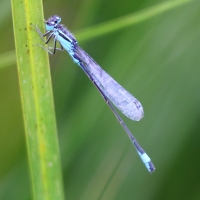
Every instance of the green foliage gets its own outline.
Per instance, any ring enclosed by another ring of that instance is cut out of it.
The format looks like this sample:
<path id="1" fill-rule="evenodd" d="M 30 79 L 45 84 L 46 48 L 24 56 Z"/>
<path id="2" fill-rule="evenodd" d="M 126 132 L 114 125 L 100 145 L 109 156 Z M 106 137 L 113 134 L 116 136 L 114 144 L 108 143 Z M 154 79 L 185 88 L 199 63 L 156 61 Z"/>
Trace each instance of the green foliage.
<path id="1" fill-rule="evenodd" d="M 57 134 L 55 119 L 54 105 L 51 84 L 49 65 L 47 57 L 47 52 L 37 48 L 36 44 L 40 42 L 40 38 L 36 32 L 33 24 L 43 20 L 41 1 L 20 1 L 20 2 L 13 0 L 12 5 L 13 25 L 14 29 L 16 56 L 20 89 L 20 93 L 22 105 L 24 123 L 25 129 L 27 150 L 31 179 L 31 185 L 33 193 L 33 199 L 37 200 L 38 199 L 53 200 L 55 199 L 60 200 L 64 199 L 63 194 L 63 187 L 61 175 L 60 158 L 58 145 Z M 38 10 L 33 10 L 31 9 L 37 6 Z"/>
<path id="2" fill-rule="evenodd" d="M 163 1 L 163 4 L 159 0 L 133 1 L 108 1 L 104 0 L 94 1 L 44 1 L 45 19 L 56 13 L 62 17 L 62 21 L 77 37 L 80 46 L 84 49 L 114 78 L 129 91 L 140 100 L 144 108 L 145 116 L 140 122 L 134 122 L 122 116 L 127 125 L 154 162 L 156 170 L 153 174 L 149 174 L 141 162 L 131 143 L 104 101 L 79 67 L 74 64 L 66 52 L 57 52 L 56 56 L 50 57 L 53 88 L 64 184 L 65 199 L 83 199 L 87 200 L 102 199 L 116 200 L 127 199 L 151 200 L 170 199 L 199 199 L 199 180 L 200 176 L 199 169 L 200 162 L 199 155 L 200 148 L 199 143 L 200 139 L 198 119 L 200 110 L 199 106 L 200 96 L 199 89 L 200 81 L 199 77 L 200 71 L 199 63 L 200 31 L 199 27 L 200 1 Z M 0 106 L 1 114 L 0 133 L 0 199 L 8 200 L 13 199 L 19 200 L 32 199 L 27 157 L 20 99 L 16 67 L 4 67 L 0 66 L 0 89 L 1 93 Z M 4 1 L 0 19 L 1 38 L 0 52 L 6 53 L 14 49 L 10 12 Z M 157 8 L 162 5 L 175 5 L 175 2 L 181 3 L 154 16 L 147 16 L 145 11 Z M 135 20 L 141 12 L 147 17 L 131 26 L 126 26 L 126 21 L 120 20 L 133 15 Z M 101 28 L 113 22 L 117 24 L 108 31 L 97 35 L 93 35 L 94 27 Z M 40 67 L 37 56 L 43 57 L 44 51 L 38 47 L 34 47 L 36 63 L 34 67 Z M 41 41 L 37 34 L 33 33 L 38 40 L 36 44 Z M 39 25 L 42 29 L 42 21 L 35 21 Z M 35 12 L 38 7 L 34 7 Z"/>

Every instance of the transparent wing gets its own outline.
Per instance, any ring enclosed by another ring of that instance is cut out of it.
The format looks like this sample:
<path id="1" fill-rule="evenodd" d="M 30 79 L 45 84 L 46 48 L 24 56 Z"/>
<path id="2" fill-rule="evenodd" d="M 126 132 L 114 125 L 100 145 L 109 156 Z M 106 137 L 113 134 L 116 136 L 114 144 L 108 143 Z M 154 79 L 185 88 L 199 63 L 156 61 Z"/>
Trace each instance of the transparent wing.
<path id="1" fill-rule="evenodd" d="M 140 102 L 131 94 L 120 85 L 97 64 L 85 51 L 79 47 L 78 46 L 76 53 L 77 56 L 81 58 L 80 60 L 82 60 L 87 71 L 88 72 L 89 72 L 91 76 L 107 97 L 121 112 L 129 118 L 133 120 L 138 121 L 144 116 L 143 108 Z"/>

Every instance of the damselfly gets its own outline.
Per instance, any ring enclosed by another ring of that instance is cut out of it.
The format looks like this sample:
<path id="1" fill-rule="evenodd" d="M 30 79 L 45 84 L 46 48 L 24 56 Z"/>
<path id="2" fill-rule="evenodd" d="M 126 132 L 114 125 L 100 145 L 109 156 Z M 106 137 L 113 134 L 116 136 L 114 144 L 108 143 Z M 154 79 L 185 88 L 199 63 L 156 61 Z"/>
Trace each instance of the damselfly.
<path id="1" fill-rule="evenodd" d="M 128 128 L 123 121 L 114 108 L 111 102 L 125 115 L 132 120 L 138 121 L 144 116 L 143 108 L 140 102 L 120 85 L 97 64 L 82 48 L 80 48 L 75 38 L 70 31 L 65 28 L 64 25 L 60 24 L 61 20 L 59 16 L 55 15 L 51 17 L 46 21 L 45 19 L 46 29 L 47 32 L 43 34 L 36 25 L 36 29 L 39 34 L 45 43 L 46 45 L 53 37 L 54 43 L 53 52 L 40 45 L 40 46 L 46 50 L 51 54 L 55 54 L 57 49 L 62 50 L 64 49 L 68 51 L 69 54 L 72 58 L 74 62 L 78 64 L 95 86 L 98 90 L 116 117 L 119 122 L 122 126 L 126 132 L 131 141 L 134 145 L 139 155 L 149 172 L 154 172 L 155 168 L 150 158 L 139 144 Z M 56 48 L 57 40 L 59 43 L 61 48 Z M 46 42 L 43 37 L 48 36 Z"/>

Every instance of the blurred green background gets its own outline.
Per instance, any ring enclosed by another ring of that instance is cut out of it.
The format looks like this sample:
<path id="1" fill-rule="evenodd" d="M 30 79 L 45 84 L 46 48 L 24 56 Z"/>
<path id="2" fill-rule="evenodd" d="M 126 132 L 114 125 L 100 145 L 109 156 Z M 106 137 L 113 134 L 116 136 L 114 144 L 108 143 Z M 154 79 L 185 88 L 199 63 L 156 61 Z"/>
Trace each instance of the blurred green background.
<path id="1" fill-rule="evenodd" d="M 63 173 L 64 187 L 66 199 L 97 200 L 103 199 L 108 200 L 135 199 L 139 200 L 182 199 L 200 199 L 200 113 L 200 88 L 200 1 L 193 1 L 143 21 L 127 28 L 91 39 L 81 40 L 78 44 L 87 52 L 116 80 L 141 101 L 146 115 L 140 122 L 134 122 L 121 115 L 127 125 L 154 162 L 156 170 L 153 174 L 149 174 L 143 165 L 130 141 L 112 113 L 98 92 L 80 68 L 74 64 L 66 52 L 59 52 L 54 56 L 50 56 L 53 87 Z M 32 199 L 24 130 L 16 63 L 0 67 L 0 199 L 7 200 L 23 200 Z M 95 25 L 155 6 L 166 1 L 150 0 L 126 0 L 122 1 L 90 0 L 60 0 L 56 1 L 44 0 L 44 7 L 45 18 L 55 14 L 62 16 L 62 21 L 75 35 L 83 29 Z M 6 0 L 0 0 L 0 56 L 15 49 L 14 43 L 10 2 Z"/>

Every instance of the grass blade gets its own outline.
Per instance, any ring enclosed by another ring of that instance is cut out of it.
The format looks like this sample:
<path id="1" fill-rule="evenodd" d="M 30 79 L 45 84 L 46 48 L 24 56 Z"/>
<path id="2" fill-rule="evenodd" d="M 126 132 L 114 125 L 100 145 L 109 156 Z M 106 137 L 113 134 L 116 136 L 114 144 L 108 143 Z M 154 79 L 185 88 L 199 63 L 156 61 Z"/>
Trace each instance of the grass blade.
<path id="1" fill-rule="evenodd" d="M 81 30 L 75 34 L 79 41 L 85 40 L 93 38 L 119 30 L 127 27 L 132 25 L 149 19 L 154 16 L 158 15 L 172 9 L 185 4 L 185 3 L 192 2 L 192 0 L 178 0 L 174 1 L 166 1 L 157 5 L 143 10 L 126 16 L 109 21 L 106 22 L 101 24 L 89 27 L 85 29 Z"/>
<path id="2" fill-rule="evenodd" d="M 31 26 L 32 23 L 37 24 L 42 27 L 43 20 L 42 4 L 40 0 L 29 1 L 25 0 L 20 1 L 12 0 L 12 10 L 15 41 L 16 51 L 16 55 L 18 70 L 22 104 L 28 154 L 31 176 L 33 193 L 34 199 L 43 200 L 41 199 L 50 200 L 60 200 L 64 199 L 61 174 L 60 159 L 55 118 L 54 105 L 51 85 L 51 81 L 49 67 L 47 52 L 35 45 L 41 42 L 40 38 L 34 30 L 34 26 Z"/>

